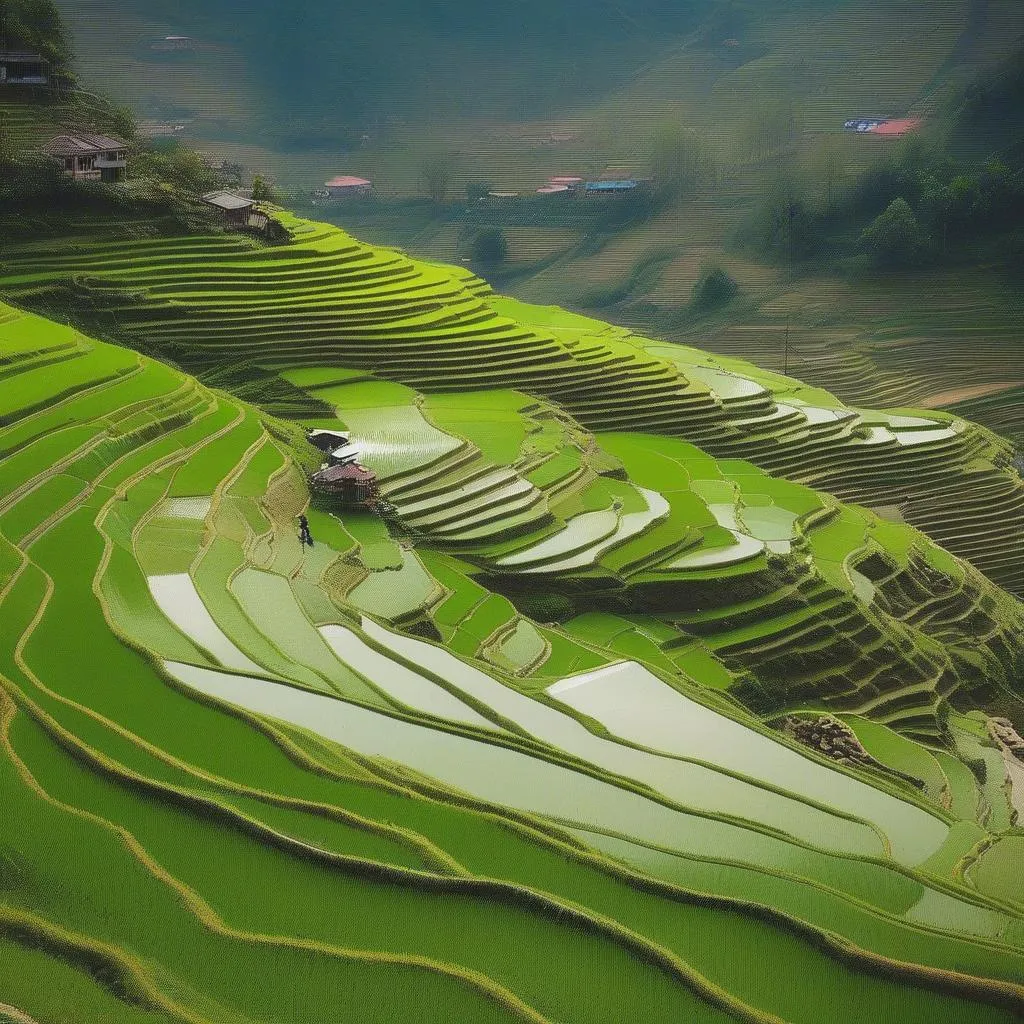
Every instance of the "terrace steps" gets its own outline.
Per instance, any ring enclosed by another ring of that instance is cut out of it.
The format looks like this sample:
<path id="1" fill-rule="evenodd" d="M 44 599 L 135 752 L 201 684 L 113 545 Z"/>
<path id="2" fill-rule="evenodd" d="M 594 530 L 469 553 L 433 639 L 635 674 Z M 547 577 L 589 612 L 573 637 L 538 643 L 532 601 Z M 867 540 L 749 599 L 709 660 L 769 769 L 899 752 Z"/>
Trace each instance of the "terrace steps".
<path id="1" fill-rule="evenodd" d="M 123 247 L 79 244 L 77 251 L 58 256 L 38 246 L 26 251 L 19 277 L 9 277 L 3 287 L 32 296 L 40 287 L 78 276 L 80 289 L 94 293 L 130 334 L 202 366 L 236 358 L 239 348 L 301 363 L 338 361 L 352 367 L 371 365 L 419 388 L 515 387 L 560 401 L 590 429 L 651 431 L 694 440 L 716 456 L 745 455 L 771 471 L 870 505 L 897 504 L 906 517 L 1007 585 L 1024 589 L 1024 576 L 1006 550 L 1024 538 L 1024 485 L 997 468 L 1008 484 L 998 510 L 960 485 L 948 514 L 969 523 L 976 536 L 950 528 L 938 491 L 968 473 L 968 464 L 981 458 L 991 464 L 1000 452 L 993 439 L 972 427 L 958 425 L 956 435 L 909 445 L 879 434 L 880 445 L 867 444 L 855 421 L 808 421 L 804 413 L 771 390 L 694 388 L 694 379 L 746 379 L 734 365 L 708 374 L 708 366 L 687 379 L 685 348 L 670 359 L 650 354 L 624 330 L 579 335 L 523 326 L 491 309 L 488 286 L 462 270 L 416 263 L 399 252 L 371 249 L 330 227 L 295 224 L 292 244 L 268 248 L 219 240 L 150 239 Z M 201 271 L 188 264 L 193 255 L 210 258 Z M 843 361 L 843 373 L 857 373 L 858 360 Z M 901 349 L 884 352 L 891 362 L 905 357 Z M 825 354 L 831 341 L 825 338 L 818 345 Z M 145 306 L 171 300 L 162 310 Z"/>

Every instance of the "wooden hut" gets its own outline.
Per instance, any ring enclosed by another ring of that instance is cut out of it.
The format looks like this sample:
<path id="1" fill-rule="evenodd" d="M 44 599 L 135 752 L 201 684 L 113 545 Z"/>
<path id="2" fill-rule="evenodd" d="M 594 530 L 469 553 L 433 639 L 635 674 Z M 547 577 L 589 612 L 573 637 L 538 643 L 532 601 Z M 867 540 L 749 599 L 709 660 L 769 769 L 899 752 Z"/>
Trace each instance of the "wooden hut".
<path id="1" fill-rule="evenodd" d="M 253 200 L 225 190 L 218 190 L 202 195 L 202 201 L 219 212 L 226 223 L 236 227 L 248 227 L 250 217 L 254 212 L 254 204 Z"/>
<path id="2" fill-rule="evenodd" d="M 378 498 L 377 477 L 372 471 L 357 463 L 351 462 L 338 465 L 330 465 L 323 468 L 311 477 L 311 484 L 314 490 L 321 494 L 336 499 L 339 503 L 349 506 L 369 506 Z"/>

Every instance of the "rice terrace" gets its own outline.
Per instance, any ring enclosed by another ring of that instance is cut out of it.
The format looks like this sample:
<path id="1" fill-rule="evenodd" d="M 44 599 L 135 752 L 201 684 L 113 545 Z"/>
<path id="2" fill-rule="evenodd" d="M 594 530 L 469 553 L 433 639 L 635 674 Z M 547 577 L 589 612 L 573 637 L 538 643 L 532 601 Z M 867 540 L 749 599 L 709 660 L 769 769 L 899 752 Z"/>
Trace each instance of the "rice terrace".
<path id="1" fill-rule="evenodd" d="M 949 234 L 907 254 L 906 216 L 894 201 L 854 232 L 855 212 L 806 215 L 840 257 L 771 257 L 729 232 L 722 260 L 759 268 L 763 291 L 710 263 L 674 314 L 626 289 L 604 303 L 530 301 L 571 277 L 616 292 L 593 261 L 674 227 L 710 199 L 670 198 L 652 167 L 594 175 L 614 196 L 588 197 L 585 178 L 564 175 L 519 206 L 497 185 L 465 202 L 436 198 L 419 246 L 378 241 L 401 211 L 426 216 L 408 197 L 375 199 L 361 174 L 358 195 L 311 196 L 250 174 L 238 183 L 191 140 L 145 139 L 132 112 L 81 82 L 57 8 L 93 48 L 102 5 L 0 0 L 0 986 L 3 1024 L 484 1024 L 726 1024 L 1006 1024 L 1024 1019 L 1024 492 L 1019 354 L 993 355 L 1013 316 L 986 291 L 993 327 L 984 342 L 938 329 L 931 363 L 899 319 L 840 350 L 829 338 L 865 328 L 841 297 L 819 324 L 786 315 L 784 365 L 749 340 L 779 327 L 772 307 L 792 292 L 877 295 L 905 313 L 946 274 L 979 285 L 982 266 L 1013 294 L 1012 248 L 1024 235 L 1024 174 L 1019 143 L 971 187 L 1008 204 L 997 235 Z M 680 13 L 654 0 L 637 0 L 635 35 L 623 40 L 621 97 L 693 74 L 753 75 L 773 37 L 753 4 L 696 2 L 671 53 L 652 42 Z M 1015 23 L 995 4 L 967 5 L 918 105 L 860 91 L 849 99 L 912 128 L 903 139 L 834 122 L 839 145 L 913 147 L 977 76 L 999 69 L 986 111 L 1024 82 L 976 49 Z M 205 62 L 229 51 L 194 3 L 192 26 L 130 5 L 110 36 L 169 89 L 179 66 L 205 96 Z M 546 250 L 535 277 L 484 245 L 540 203 L 564 203 L 589 241 L 566 256 Z M 473 235 L 473 256 L 445 261 L 431 252 L 441 220 Z M 668 295 L 682 249 L 646 250 L 653 294 Z M 832 46 L 852 4 L 810 5 Z M 924 225 L 938 163 L 907 210 Z M 740 161 L 743 174 L 767 175 L 778 153 Z M 575 131 L 551 132 L 537 146 L 575 146 Z M 738 218 L 735 188 L 714 216 Z"/>

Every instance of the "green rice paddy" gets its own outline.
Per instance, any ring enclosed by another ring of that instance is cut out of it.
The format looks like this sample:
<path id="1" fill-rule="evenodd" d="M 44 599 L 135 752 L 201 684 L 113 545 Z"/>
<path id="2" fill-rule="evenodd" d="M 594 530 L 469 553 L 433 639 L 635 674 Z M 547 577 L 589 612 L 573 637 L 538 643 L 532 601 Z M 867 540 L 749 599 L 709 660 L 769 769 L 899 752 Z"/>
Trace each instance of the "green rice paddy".
<path id="1" fill-rule="evenodd" d="M 354 1021 L 713 1022 L 1012 1022 L 1024 1011 L 1024 900 L 1013 769 L 988 735 L 985 707 L 1019 712 L 1024 623 L 1014 562 L 1016 489 L 1000 509 L 973 497 L 980 482 L 1011 488 L 1005 444 L 952 416 L 848 409 L 832 396 L 741 362 L 644 339 L 579 316 L 497 297 L 471 275 L 361 244 L 337 229 L 281 216 L 293 240 L 265 249 L 224 235 L 12 252 L 0 288 L 16 302 L 61 315 L 76 327 L 0 305 L 0 785 L 13 827 L 0 828 L 0 1001 L 37 1020 L 216 1023 Z M 315 459 L 301 426 L 342 431 L 358 459 L 378 474 L 387 515 L 311 503 L 305 477 Z M 287 421 L 208 382 L 241 381 L 253 363 L 310 396 L 310 419 Z M 778 729 L 785 716 L 811 719 L 827 711 L 848 726 L 870 757 L 839 761 Z M 959 499 L 960 548 L 949 520 L 925 514 L 935 479 Z M 881 519 L 872 509 L 896 502 L 908 524 Z M 298 543 L 298 514 L 308 514 L 314 545 Z M 193 375 L 124 347 L 164 354 Z"/>

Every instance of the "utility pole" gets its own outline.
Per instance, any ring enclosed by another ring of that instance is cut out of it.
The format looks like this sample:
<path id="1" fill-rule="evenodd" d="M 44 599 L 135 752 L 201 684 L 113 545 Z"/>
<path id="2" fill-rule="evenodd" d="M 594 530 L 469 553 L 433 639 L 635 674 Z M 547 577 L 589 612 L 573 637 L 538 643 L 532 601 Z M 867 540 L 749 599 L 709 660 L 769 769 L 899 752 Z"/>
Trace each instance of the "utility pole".
<path id="1" fill-rule="evenodd" d="M 788 354 L 789 344 L 790 322 L 790 314 L 788 310 L 784 337 L 784 375 L 788 377 Z"/>

